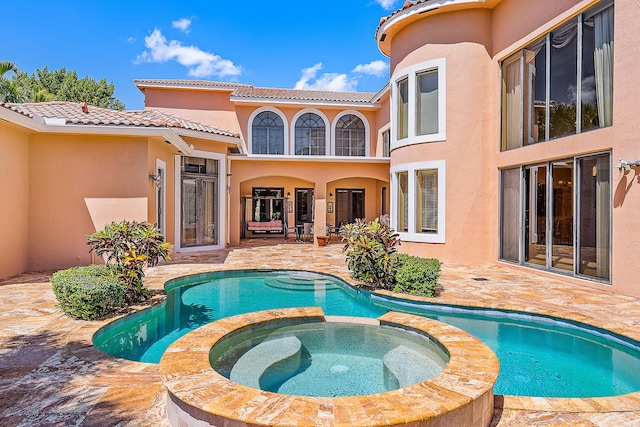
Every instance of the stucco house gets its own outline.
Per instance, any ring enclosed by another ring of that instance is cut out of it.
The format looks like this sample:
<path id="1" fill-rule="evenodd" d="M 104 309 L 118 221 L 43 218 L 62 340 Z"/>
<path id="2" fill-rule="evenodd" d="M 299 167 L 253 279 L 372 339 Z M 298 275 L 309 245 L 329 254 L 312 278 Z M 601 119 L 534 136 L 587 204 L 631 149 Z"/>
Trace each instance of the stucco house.
<path id="1" fill-rule="evenodd" d="M 401 234 L 403 252 L 439 258 L 446 263 L 500 263 L 530 274 L 563 275 L 569 282 L 640 296 L 635 277 L 640 276 L 637 258 L 640 200 L 638 187 L 640 122 L 634 118 L 640 107 L 639 27 L 640 7 L 632 0 L 561 0 L 532 2 L 527 0 L 422 0 L 405 2 L 402 8 L 381 20 L 374 34 L 379 50 L 390 59 L 390 80 L 378 93 L 353 93 L 264 88 L 243 84 L 193 80 L 135 80 L 145 97 L 145 111 L 115 112 L 73 103 L 5 104 L 0 107 L 0 180 L 11 185 L 0 187 L 1 275 L 90 263 L 83 237 L 110 219 L 123 217 L 156 221 L 178 252 L 232 246 L 253 235 L 284 235 L 312 223 L 316 231 L 360 218 L 372 219 L 389 213 L 392 227 Z"/>

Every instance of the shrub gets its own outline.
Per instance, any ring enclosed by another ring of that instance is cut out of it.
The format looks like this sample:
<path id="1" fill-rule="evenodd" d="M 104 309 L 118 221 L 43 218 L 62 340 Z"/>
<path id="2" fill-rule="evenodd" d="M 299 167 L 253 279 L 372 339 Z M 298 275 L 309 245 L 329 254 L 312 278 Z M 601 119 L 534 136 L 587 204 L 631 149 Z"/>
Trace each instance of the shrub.
<path id="1" fill-rule="evenodd" d="M 168 250 L 170 244 L 164 241 L 164 236 L 159 231 L 156 226 L 147 222 L 140 222 L 124 220 L 118 223 L 114 222 L 108 225 L 102 230 L 87 236 L 87 244 L 91 246 L 90 252 L 94 252 L 99 256 L 106 256 L 108 261 L 117 272 L 118 279 L 122 281 L 126 288 L 127 301 L 131 303 L 137 302 L 151 295 L 150 291 L 144 288 L 143 284 L 144 272 L 144 267 L 157 265 L 160 259 L 169 259 Z"/>
<path id="2" fill-rule="evenodd" d="M 389 289 L 393 288 L 395 272 L 397 267 L 397 259 L 396 248 L 400 243 L 397 234 L 387 226 L 376 220 L 368 223 L 363 220 L 358 220 L 354 223 L 343 225 L 340 231 L 342 238 L 346 243 L 343 249 L 347 256 L 347 263 L 352 277 L 364 284 L 376 288 Z"/>
<path id="3" fill-rule="evenodd" d="M 422 258 L 403 254 L 398 255 L 399 266 L 395 276 L 395 283 L 394 292 L 431 297 L 436 296 L 437 286 L 437 281 L 440 275 L 440 268 L 441 264 L 439 260 L 431 258 Z"/>
<path id="4" fill-rule="evenodd" d="M 111 313 L 116 309 L 125 305 L 125 288 L 110 268 L 104 265 L 92 265 L 85 267 L 77 267 L 59 271 L 53 274 L 51 280 L 53 291 L 62 310 L 68 315 L 72 317 L 87 320 L 93 320 Z"/>

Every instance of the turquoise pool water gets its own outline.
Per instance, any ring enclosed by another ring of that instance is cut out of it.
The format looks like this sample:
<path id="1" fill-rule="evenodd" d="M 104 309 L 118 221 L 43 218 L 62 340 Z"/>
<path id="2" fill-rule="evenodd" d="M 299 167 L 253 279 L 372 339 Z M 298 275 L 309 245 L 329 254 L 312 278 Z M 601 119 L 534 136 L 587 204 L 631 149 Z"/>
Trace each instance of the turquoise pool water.
<path id="1" fill-rule="evenodd" d="M 274 327 L 262 327 L 239 333 L 216 344 L 211 352 L 210 361 L 213 368 L 227 378 L 244 385 L 278 393 L 302 396 L 316 396 L 329 397 L 377 394 L 422 382 L 441 372 L 450 358 L 440 346 L 420 334 L 393 327 L 334 322 L 314 322 Z M 256 374 L 256 360 L 264 360 L 274 350 L 273 343 L 280 347 L 288 345 L 278 342 L 292 338 L 299 342 L 301 351 L 287 356 Z M 409 372 L 402 371 L 399 378 L 393 372 L 396 363 L 406 364 L 409 357 L 414 363 Z M 385 369 L 385 361 L 393 365 L 390 370 Z"/>
<path id="2" fill-rule="evenodd" d="M 158 363 L 163 353 L 170 344 L 190 331 L 215 320 L 237 314 L 274 308 L 320 306 L 327 315 L 343 315 L 376 318 L 390 310 L 412 313 L 449 323 L 471 333 L 489 345 L 499 358 L 502 367 L 494 391 L 499 394 L 548 397 L 589 397 L 618 395 L 640 390 L 640 344 L 587 326 L 545 317 L 519 313 L 415 303 L 393 298 L 383 297 L 353 288 L 331 277 L 306 273 L 285 272 L 233 271 L 190 276 L 167 283 L 167 300 L 162 304 L 108 324 L 96 333 L 93 343 L 102 351 L 115 356 L 143 362 Z"/>

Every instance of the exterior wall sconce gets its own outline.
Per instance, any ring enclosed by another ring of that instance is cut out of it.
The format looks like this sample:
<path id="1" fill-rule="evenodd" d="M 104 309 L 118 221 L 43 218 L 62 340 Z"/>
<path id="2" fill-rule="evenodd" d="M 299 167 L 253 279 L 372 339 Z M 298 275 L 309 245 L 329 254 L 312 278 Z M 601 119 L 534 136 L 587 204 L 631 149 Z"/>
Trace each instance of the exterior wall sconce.
<path id="1" fill-rule="evenodd" d="M 333 193 L 330 192 L 329 195 L 329 199 L 332 203 L 333 199 Z"/>
<path id="2" fill-rule="evenodd" d="M 640 167 L 640 160 L 636 160 L 635 162 L 630 161 L 621 159 L 615 166 L 621 173 L 630 171 L 632 167 Z"/>
<path id="3" fill-rule="evenodd" d="M 159 188 L 160 188 L 162 183 L 162 179 L 161 175 L 157 174 L 150 174 L 149 177 L 154 183 L 158 189 Z"/>

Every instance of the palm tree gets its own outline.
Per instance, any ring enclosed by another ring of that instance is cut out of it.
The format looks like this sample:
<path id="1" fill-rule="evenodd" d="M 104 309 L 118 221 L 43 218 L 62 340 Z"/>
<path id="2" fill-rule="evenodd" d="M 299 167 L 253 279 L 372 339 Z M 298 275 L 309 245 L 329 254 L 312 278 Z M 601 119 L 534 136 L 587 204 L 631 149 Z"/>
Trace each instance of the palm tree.
<path id="1" fill-rule="evenodd" d="M 13 62 L 7 61 L 0 61 L 0 78 L 4 78 L 4 75 L 10 71 L 12 71 L 17 75 L 19 71 L 18 67 Z"/>
<path id="2" fill-rule="evenodd" d="M 0 102 L 24 102 L 25 96 L 24 89 L 18 86 L 15 80 L 16 79 L 10 80 L 5 77 L 8 72 L 13 71 L 15 77 L 19 72 L 19 70 L 15 63 L 8 61 L 0 61 Z"/>

